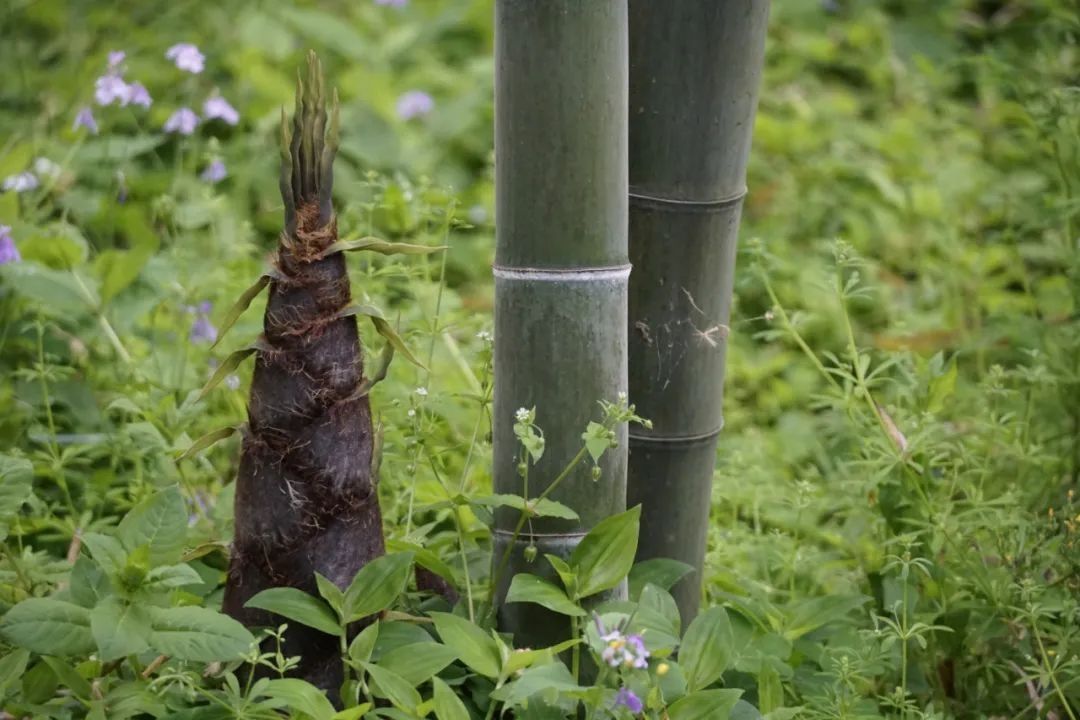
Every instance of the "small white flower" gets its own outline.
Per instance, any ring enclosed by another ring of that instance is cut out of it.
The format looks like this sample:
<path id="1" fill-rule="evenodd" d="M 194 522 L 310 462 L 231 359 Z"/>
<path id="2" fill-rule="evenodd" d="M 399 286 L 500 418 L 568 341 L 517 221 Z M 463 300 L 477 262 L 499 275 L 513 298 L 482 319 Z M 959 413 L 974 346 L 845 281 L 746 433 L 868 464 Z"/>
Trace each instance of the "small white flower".
<path id="1" fill-rule="evenodd" d="M 61 171 L 60 165 L 45 157 L 38 157 L 34 162 L 33 167 L 36 174 L 41 177 L 57 177 Z"/>
<path id="2" fill-rule="evenodd" d="M 627 400 L 627 393 L 625 392 L 618 392 L 617 397 L 618 402 L 623 403 Z"/>
<path id="3" fill-rule="evenodd" d="M 529 418 L 530 413 L 528 409 L 523 407 L 516 410 L 515 417 L 518 422 L 527 422 Z"/>
<path id="4" fill-rule="evenodd" d="M 774 312 L 771 310 L 767 310 L 764 315 L 764 319 L 768 322 L 774 321 L 775 316 Z"/>
<path id="5" fill-rule="evenodd" d="M 415 409 L 409 409 L 407 413 L 408 417 L 412 418 L 415 417 L 416 413 Z"/>
<path id="6" fill-rule="evenodd" d="M 419 396 L 424 397 L 428 396 L 428 391 L 426 387 L 417 387 L 414 392 Z"/>
<path id="7" fill-rule="evenodd" d="M 489 343 L 493 341 L 493 336 L 489 331 L 485 330 L 481 330 L 476 334 L 476 338 L 483 342 L 487 342 Z"/>

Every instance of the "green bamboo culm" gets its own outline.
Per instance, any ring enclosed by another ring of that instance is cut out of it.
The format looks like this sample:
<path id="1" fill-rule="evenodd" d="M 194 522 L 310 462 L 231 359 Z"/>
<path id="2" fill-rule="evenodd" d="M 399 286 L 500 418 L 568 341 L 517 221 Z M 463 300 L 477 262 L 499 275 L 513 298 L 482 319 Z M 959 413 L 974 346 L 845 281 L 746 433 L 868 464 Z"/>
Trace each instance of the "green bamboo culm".
<path id="1" fill-rule="evenodd" d="M 633 266 L 628 313 L 630 396 L 641 415 L 653 421 L 652 430 L 636 427 L 631 431 L 627 500 L 644 507 L 637 559 L 675 558 L 696 569 L 673 589 L 685 624 L 699 608 L 717 438 L 722 426 L 722 397 L 737 237 L 763 60 L 769 0 L 629 0 L 630 54 L 629 122 L 630 224 L 629 254 Z"/>
<path id="2" fill-rule="evenodd" d="M 496 0 L 495 84 L 496 210 L 495 310 L 494 483 L 496 492 L 538 497 L 582 447 L 581 433 L 590 420 L 599 420 L 598 400 L 614 400 L 627 383 L 626 315 L 629 266 L 627 260 L 627 12 L 624 0 Z M 537 517 L 510 546 L 520 513 L 505 508 L 496 513 L 494 539 L 496 567 L 509 547 L 509 565 L 499 576 L 498 599 L 516 572 L 551 575 L 545 553 L 568 556 L 584 534 L 600 520 L 625 509 L 626 426 L 617 435 L 619 445 L 601 458 L 599 480 L 593 480 L 590 463 L 580 463 L 550 496 L 576 510 L 579 521 Z M 570 632 L 565 619 L 531 603 L 510 603 L 499 607 L 499 627 L 514 634 L 518 646 L 547 645 Z M 518 471 L 519 447 L 512 429 L 516 410 L 534 407 L 547 442 L 544 457 L 523 478 Z M 529 563 L 524 549 L 535 546 L 537 559 Z"/>

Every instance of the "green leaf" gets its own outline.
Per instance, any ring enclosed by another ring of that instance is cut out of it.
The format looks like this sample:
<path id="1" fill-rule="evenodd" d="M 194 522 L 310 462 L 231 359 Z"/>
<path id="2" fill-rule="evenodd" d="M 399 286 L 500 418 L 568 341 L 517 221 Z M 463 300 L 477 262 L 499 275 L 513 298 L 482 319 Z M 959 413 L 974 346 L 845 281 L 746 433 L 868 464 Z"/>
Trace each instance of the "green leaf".
<path id="1" fill-rule="evenodd" d="M 195 607 L 177 607 L 173 608 L 151 608 L 152 632 L 150 640 L 151 647 L 158 652 L 183 660 L 202 662 L 227 661 L 240 658 L 247 653 L 254 640 L 250 632 L 236 620 L 207 608 Z"/>
<path id="2" fill-rule="evenodd" d="M 380 623 L 376 622 L 363 629 L 353 640 L 350 644 L 348 650 L 348 655 L 351 660 L 356 663 L 361 663 L 368 662 L 370 659 L 380 632 Z"/>
<path id="3" fill-rule="evenodd" d="M 470 716 L 464 704 L 444 681 L 437 677 L 433 679 L 434 701 L 434 709 L 437 720 L 470 720 Z"/>
<path id="4" fill-rule="evenodd" d="M 381 310 L 371 305 L 354 305 L 343 309 L 337 317 L 344 317 L 362 315 L 369 317 L 372 321 L 378 333 L 385 338 L 392 347 L 403 355 L 412 363 L 422 369 L 427 370 L 426 366 L 415 357 L 395 330 L 385 318 Z"/>
<path id="5" fill-rule="evenodd" d="M 239 318 L 248 308 L 253 301 L 269 284 L 272 278 L 271 274 L 267 273 L 260 276 L 254 284 L 245 290 L 223 318 L 218 327 L 218 336 L 212 345 L 211 350 L 217 346 Z"/>
<path id="6" fill-rule="evenodd" d="M 20 648 L 5 655 L 0 661 L 0 700 L 2 700 L 11 686 L 23 677 L 30 655 L 28 650 Z"/>
<path id="7" fill-rule="evenodd" d="M 385 698 L 401 710 L 411 713 L 421 701 L 421 697 L 411 684 L 399 675 L 370 663 L 364 663 L 363 667 L 368 673 L 374 683 L 373 691 L 375 695 Z"/>
<path id="8" fill-rule="evenodd" d="M 4 286 L 9 287 L 23 297 L 33 302 L 36 310 L 51 317 L 62 317 L 69 321 L 88 316 L 98 306 L 98 298 L 90 282 L 84 279 L 82 287 L 72 272 L 54 270 L 28 262 L 4 265 L 2 269 Z"/>
<path id="9" fill-rule="evenodd" d="M 326 602 L 295 588 L 285 587 L 278 587 L 261 591 L 246 602 L 245 607 L 263 609 L 280 615 L 288 619 L 316 629 L 333 636 L 341 635 L 341 626 L 334 612 Z"/>
<path id="10" fill-rule="evenodd" d="M 448 613 L 432 612 L 430 615 L 443 642 L 455 650 L 462 662 L 476 672 L 490 678 L 498 678 L 501 666 L 501 658 L 494 640 L 479 627 L 460 617 Z"/>
<path id="11" fill-rule="evenodd" d="M 582 439 L 588 452 L 594 463 L 598 462 L 606 451 L 611 448 L 611 442 L 608 429 L 601 424 L 596 422 L 589 422 L 587 428 L 582 434 Z"/>
<path id="12" fill-rule="evenodd" d="M 583 598 L 614 587 L 625 578 L 632 566 L 638 540 L 640 505 L 622 513 L 606 518 L 596 525 L 581 541 L 569 557 L 569 564 L 577 576 L 578 587 L 576 597 Z"/>
<path id="13" fill-rule="evenodd" d="M 73 565 L 70 577 L 70 590 L 72 599 L 79 605 L 86 608 L 92 608 L 103 599 L 112 593 L 112 589 L 107 575 L 95 562 L 84 556 L 80 556 Z"/>
<path id="14" fill-rule="evenodd" d="M 505 602 L 530 602 L 538 604 L 559 614 L 578 617 L 586 615 L 585 611 L 569 599 L 562 589 L 549 582 L 531 574 L 519 573 L 512 578 Z"/>
<path id="15" fill-rule="evenodd" d="M 410 576 L 413 557 L 412 553 L 407 552 L 385 555 L 370 562 L 359 571 L 345 592 L 345 616 L 352 622 L 379 612 L 389 607 L 405 589 Z"/>
<path id="16" fill-rule="evenodd" d="M 0 455 L 0 520 L 7 520 L 16 516 L 24 503 L 30 500 L 32 496 L 33 466 L 29 460 L 8 455 Z M 1 541 L 6 534 L 6 532 L 0 537 Z"/>
<path id="17" fill-rule="evenodd" d="M 429 679 L 458 658 L 458 654 L 452 648 L 438 643 L 424 642 L 396 648 L 384 654 L 378 661 L 379 666 L 398 675 L 415 687 Z"/>
<path id="18" fill-rule="evenodd" d="M 721 607 L 713 607 L 697 616 L 691 623 L 686 632 L 679 653 L 679 662 L 687 681 L 688 687 L 691 693 L 704 688 L 720 678 L 723 672 L 729 668 L 733 659 L 734 636 L 726 610 Z"/>
<path id="19" fill-rule="evenodd" d="M 292 678 L 276 678 L 270 680 L 262 689 L 262 694 L 268 697 L 283 701 L 289 709 L 301 712 L 316 720 L 331 720 L 335 713 L 335 709 L 322 691 L 304 680 Z"/>
<path id="20" fill-rule="evenodd" d="M 494 494 L 473 498 L 469 498 L 467 502 L 484 507 L 508 507 L 522 511 L 526 511 L 533 517 L 552 517 L 571 520 L 579 520 L 579 515 L 572 509 L 567 506 L 547 498 L 531 500 L 527 502 L 520 496 L 509 494 Z"/>
<path id="21" fill-rule="evenodd" d="M 113 161 L 128 160 L 151 151 L 167 140 L 164 135 L 158 134 L 135 136 L 125 136 L 113 134 L 107 137 L 87 139 L 78 149 L 76 155 L 77 166 L 91 167 L 104 161 Z"/>
<path id="22" fill-rule="evenodd" d="M 344 592 L 335 584 L 327 578 L 316 572 L 315 575 L 317 588 L 320 595 L 340 617 L 344 615 L 345 599 Z"/>
<path id="23" fill-rule="evenodd" d="M 150 614 L 145 606 L 113 596 L 107 598 L 95 607 L 90 614 L 92 632 L 98 647 L 100 658 L 105 662 L 140 653 L 148 649 L 151 632 Z"/>
<path id="24" fill-rule="evenodd" d="M 334 243 L 321 253 L 322 258 L 341 252 L 366 251 L 374 252 L 385 255 L 395 254 L 416 255 L 422 255 L 431 254 L 448 249 L 448 246 L 430 246 L 402 243 L 393 243 L 371 237 L 349 240 L 340 240 Z"/>
<path id="25" fill-rule="evenodd" d="M 716 689 L 689 693 L 666 709 L 669 720 L 717 720 L 728 717 L 743 691 L 739 689 Z"/>
<path id="26" fill-rule="evenodd" d="M 88 680 L 78 673 L 70 662 L 55 657 L 43 656 L 42 661 L 47 664 L 64 686 L 68 688 L 78 697 L 84 700 L 90 700 L 92 693 L 92 687 Z"/>
<path id="27" fill-rule="evenodd" d="M 665 590 L 649 582 L 640 594 L 639 604 L 641 608 L 655 612 L 658 617 L 667 622 L 663 629 L 665 633 L 678 638 L 681 628 L 681 615 L 678 607 L 672 595 Z"/>
<path id="28" fill-rule="evenodd" d="M 32 598 L 19 603 L 9 610 L 0 622 L 0 631 L 13 644 L 42 655 L 76 656 L 90 654 L 96 647 L 90 626 L 90 614 L 87 609 L 74 604 L 49 598 Z"/>
<path id="29" fill-rule="evenodd" d="M 577 582 L 577 575 L 564 559 L 552 554 L 545 554 L 545 557 L 549 562 L 562 582 L 564 587 L 567 591 L 568 595 L 574 595 Z"/>
<path id="30" fill-rule="evenodd" d="M 694 571 L 692 566 L 676 560 L 667 558 L 656 558 L 640 562 L 634 565 L 628 576 L 629 596 L 630 600 L 637 600 L 646 584 L 650 583 L 668 591 L 683 577 Z"/>
<path id="31" fill-rule="evenodd" d="M 331 718 L 331 720 L 359 720 L 367 713 L 371 710 L 372 704 L 368 701 L 357 706 L 336 712 Z"/>
<path id="32" fill-rule="evenodd" d="M 233 373 L 240 364 L 248 357 L 261 349 L 261 345 L 257 343 L 250 346 L 232 352 L 218 367 L 214 373 L 204 386 L 196 397 L 194 402 L 199 402 L 228 376 Z"/>
<path id="33" fill-rule="evenodd" d="M 175 485 L 156 493 L 137 504 L 122 520 L 117 529 L 117 536 L 130 552 L 144 545 L 149 546 L 149 560 L 151 565 L 174 564 L 179 560 L 185 544 L 188 518 L 181 493 Z"/>
<path id="34" fill-rule="evenodd" d="M 162 590 L 201 584 L 205 581 L 192 567 L 186 564 L 178 564 L 156 567 L 150 570 L 146 577 L 147 588 L 151 590 Z"/>
<path id="35" fill-rule="evenodd" d="M 535 665 L 548 664 L 555 661 L 558 655 L 582 642 L 577 638 L 573 638 L 549 647 L 530 650 L 520 649 L 514 651 L 507 660 L 503 672 L 508 676 L 520 670 Z"/>
<path id="36" fill-rule="evenodd" d="M 236 425 L 217 429 L 202 436 L 192 443 L 182 454 L 177 457 L 177 462 L 191 458 L 203 450 L 233 435 L 241 430 L 245 426 L 241 425 Z"/>
<path id="37" fill-rule="evenodd" d="M 927 410 L 931 413 L 938 413 L 944 409 L 945 401 L 954 394 L 958 376 L 958 368 L 955 354 L 950 360 L 947 367 L 943 373 L 933 378 L 930 384 Z"/>
<path id="38" fill-rule="evenodd" d="M 81 537 L 81 541 L 93 558 L 108 575 L 115 575 L 123 568 L 127 560 L 127 554 L 120 540 L 112 536 L 91 532 L 84 532 Z"/>
<path id="39" fill-rule="evenodd" d="M 499 688 L 491 693 L 491 697 L 512 706 L 520 705 L 534 695 L 547 691 L 560 693 L 579 692 L 585 689 L 578 684 L 562 662 L 554 663 L 530 668 L 524 671 L 520 678 Z"/>

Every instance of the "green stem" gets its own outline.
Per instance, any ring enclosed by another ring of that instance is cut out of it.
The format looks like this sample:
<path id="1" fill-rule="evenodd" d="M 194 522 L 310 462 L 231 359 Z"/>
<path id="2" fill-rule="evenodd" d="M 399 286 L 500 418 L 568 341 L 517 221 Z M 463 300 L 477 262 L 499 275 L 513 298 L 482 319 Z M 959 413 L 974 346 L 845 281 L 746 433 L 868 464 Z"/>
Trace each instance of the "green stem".
<path id="1" fill-rule="evenodd" d="M 1032 616 L 1032 631 L 1038 646 L 1041 660 L 1059 699 L 1070 720 L 1077 720 L 1077 717 L 1071 708 L 1070 704 L 1067 699 L 1059 682 L 1056 674 L 1049 660 L 1048 655 L 1039 632 L 1036 620 Z"/>
<path id="2" fill-rule="evenodd" d="M 458 536 L 459 550 L 462 565 L 469 617 L 470 622 L 475 622 L 474 602 L 472 592 L 471 574 L 468 564 L 464 531 L 459 507 L 455 505 L 453 509 L 455 528 Z M 434 458 L 428 455 L 429 463 L 437 480 L 452 503 L 452 497 L 434 462 Z"/>

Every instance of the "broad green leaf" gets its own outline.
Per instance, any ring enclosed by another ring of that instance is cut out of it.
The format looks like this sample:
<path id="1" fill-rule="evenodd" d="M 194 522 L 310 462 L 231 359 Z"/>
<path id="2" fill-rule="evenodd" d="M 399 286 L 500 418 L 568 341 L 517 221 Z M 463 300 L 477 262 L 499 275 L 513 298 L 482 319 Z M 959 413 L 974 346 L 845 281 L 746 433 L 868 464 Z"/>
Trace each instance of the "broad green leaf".
<path id="1" fill-rule="evenodd" d="M 666 633 L 678 639 L 681 629 L 681 615 L 674 598 L 665 590 L 649 582 L 641 592 L 639 602 L 641 608 L 653 611 L 666 622 L 664 629 Z"/>
<path id="2" fill-rule="evenodd" d="M 373 691 L 376 696 L 385 698 L 397 707 L 407 712 L 413 712 L 421 702 L 421 696 L 409 682 L 395 673 L 370 663 L 364 663 L 363 666 L 370 676 L 374 684 Z"/>
<path id="3" fill-rule="evenodd" d="M 402 646 L 419 643 L 435 643 L 436 641 L 429 632 L 416 623 L 404 621 L 396 621 L 388 620 L 378 622 L 379 630 L 371 656 L 377 661 L 382 655 Z"/>
<path id="4" fill-rule="evenodd" d="M 87 608 L 92 608 L 113 591 L 107 575 L 95 562 L 84 556 L 79 556 L 72 568 L 69 586 L 72 600 L 81 606 Z"/>
<path id="5" fill-rule="evenodd" d="M 226 661 L 240 658 L 248 651 L 254 640 L 250 632 L 234 619 L 209 609 L 198 607 L 176 607 L 172 608 L 151 608 L 152 630 L 150 645 L 155 651 L 183 660 L 203 662 Z"/>
<path id="6" fill-rule="evenodd" d="M 434 709 L 437 720 L 470 720 L 470 716 L 464 704 L 452 689 L 440 678 L 436 677 L 433 681 L 434 699 Z"/>
<path id="7" fill-rule="evenodd" d="M 438 575 L 452 584 L 456 582 L 453 569 L 432 550 L 413 543 L 397 540 L 389 540 L 387 544 L 387 549 L 392 552 L 410 551 L 414 553 L 414 563 Z"/>
<path id="8" fill-rule="evenodd" d="M 180 491 L 175 485 L 156 493 L 140 502 L 123 518 L 117 529 L 117 536 L 129 552 L 145 545 L 149 547 L 149 560 L 151 565 L 174 564 L 180 559 L 186 538 L 188 518 Z"/>
<path id="9" fill-rule="evenodd" d="M 686 632 L 679 653 L 679 662 L 687 681 L 689 690 L 693 693 L 706 687 L 717 680 L 730 665 L 733 659 L 734 637 L 726 610 L 721 607 L 713 607 L 697 616 L 691 623 Z"/>
<path id="10" fill-rule="evenodd" d="M 331 720 L 360 720 L 364 715 L 370 711 L 372 706 L 370 702 L 366 702 L 357 706 L 339 711 L 331 716 Z"/>
<path id="11" fill-rule="evenodd" d="M 509 494 L 493 494 L 469 499 L 468 502 L 485 507 L 508 507 L 522 511 L 527 511 L 532 517 L 553 517 L 571 520 L 575 520 L 579 518 L 578 514 L 567 506 L 547 498 L 539 499 L 535 498 L 527 502 L 520 496 Z"/>
<path id="12" fill-rule="evenodd" d="M 341 311 L 337 317 L 344 317 L 362 315 L 369 317 L 380 335 L 384 337 L 391 346 L 406 357 L 412 363 L 422 369 L 428 369 L 412 353 L 393 327 L 386 319 L 382 311 L 372 305 L 353 305 Z"/>
<path id="13" fill-rule="evenodd" d="M 48 598 L 31 598 L 16 605 L 0 620 L 0 631 L 13 644 L 42 655 L 76 656 L 90 654 L 96 647 L 90 626 L 90 614 L 87 609 L 74 604 Z"/>
<path id="14" fill-rule="evenodd" d="M 93 266 L 101 282 L 101 295 L 103 303 L 108 303 L 137 279 L 140 273 L 157 250 L 157 245 L 150 246 L 145 245 L 126 250 L 108 249 L 102 252 L 95 258 Z"/>
<path id="15" fill-rule="evenodd" d="M 2 700 L 9 688 L 20 680 L 26 669 L 30 654 L 28 650 L 20 648 L 12 651 L 0 659 L 0 700 Z"/>
<path id="16" fill-rule="evenodd" d="M 577 598 L 583 598 L 614 587 L 625 578 L 632 566 L 638 540 L 640 505 L 622 513 L 605 518 L 586 535 L 572 553 L 568 563 L 577 576 Z"/>
<path id="17" fill-rule="evenodd" d="M 322 575 L 316 572 L 315 575 L 317 588 L 321 597 L 327 602 L 334 611 L 340 615 L 344 614 L 345 599 L 344 592 L 331 581 Z"/>
<path id="18" fill-rule="evenodd" d="M 449 246 L 430 246 L 402 243 L 394 243 L 371 237 L 341 240 L 334 243 L 321 253 L 322 258 L 341 252 L 368 251 L 386 255 L 394 254 L 417 255 L 431 254 L 447 249 Z"/>
<path id="19" fill-rule="evenodd" d="M 579 692 L 585 689 L 578 684 L 563 663 L 556 662 L 531 668 L 524 671 L 519 678 L 492 692 L 491 697 L 512 706 L 520 705 L 538 693 L 548 692 L 553 695 L 557 693 Z"/>
<path id="20" fill-rule="evenodd" d="M 81 541 L 98 565 L 109 575 L 115 575 L 123 568 L 127 560 L 127 553 L 119 540 L 112 536 L 91 532 L 82 533 Z"/>
<path id="21" fill-rule="evenodd" d="M 563 590 L 551 583 L 533 575 L 525 573 L 519 573 L 512 578 L 505 602 L 530 602 L 538 604 L 562 615 L 575 616 L 583 616 L 587 613 L 568 598 Z"/>
<path id="22" fill-rule="evenodd" d="M 690 693 L 671 705 L 667 710 L 668 720 L 719 720 L 728 717 L 743 691 L 739 689 L 717 689 Z"/>
<path id="23" fill-rule="evenodd" d="M 245 607 L 263 609 L 334 636 L 341 635 L 341 626 L 334 612 L 327 603 L 296 588 L 286 587 L 278 587 L 261 591 L 246 602 Z"/>
<path id="24" fill-rule="evenodd" d="M 581 436 L 587 450 L 594 463 L 598 462 L 606 451 L 611 448 L 611 441 L 607 429 L 602 424 L 591 421 Z"/>
<path id="25" fill-rule="evenodd" d="M 94 138 L 86 140 L 78 150 L 76 154 L 76 162 L 87 167 L 107 161 L 115 161 L 128 160 L 151 151 L 163 143 L 166 139 L 164 135 L 156 133 L 149 135 L 132 136 L 112 135 L 108 137 Z"/>
<path id="26" fill-rule="evenodd" d="M 304 680 L 292 678 L 276 678 L 271 680 L 262 688 L 262 694 L 285 702 L 285 707 L 304 713 L 315 720 L 331 720 L 335 713 L 333 706 L 322 691 Z"/>
<path id="27" fill-rule="evenodd" d="M 663 558 L 656 558 L 640 562 L 634 565 L 628 576 L 629 596 L 630 600 L 637 600 L 646 584 L 651 583 L 665 590 L 669 590 L 683 577 L 694 571 L 693 567 L 685 563 L 673 559 Z"/>
<path id="28" fill-rule="evenodd" d="M 268 273 L 260 276 L 257 281 L 243 292 L 236 302 L 229 310 L 219 324 L 217 337 L 211 346 L 211 350 L 217 346 L 239 318 L 248 308 L 252 302 L 269 284 L 272 276 Z"/>
<path id="29" fill-rule="evenodd" d="M 457 652 L 443 644 L 426 642 L 399 647 L 384 654 L 378 661 L 379 666 L 398 675 L 415 687 L 433 676 L 458 658 Z"/>
<path id="30" fill-rule="evenodd" d="M 498 678 L 502 661 L 495 641 L 479 627 L 460 617 L 448 613 L 434 612 L 430 615 L 443 642 L 455 650 L 462 662 L 476 672 L 490 678 Z"/>
<path id="31" fill-rule="evenodd" d="M 177 457 L 177 462 L 193 457 L 205 449 L 223 440 L 228 438 L 242 430 L 243 425 L 229 426 L 212 431 L 202 436 L 193 442 L 191 446 L 184 450 L 182 454 Z"/>
<path id="32" fill-rule="evenodd" d="M 146 577 L 146 582 L 148 589 L 153 590 L 169 589 L 201 584 L 205 581 L 192 567 L 186 564 L 177 564 L 157 567 L 150 570 Z"/>
<path id="33" fill-rule="evenodd" d="M 5 520 L 16 516 L 24 503 L 31 499 L 32 494 L 33 468 L 32 464 L 28 459 L 5 455 L 0 455 L 0 520 Z"/>
<path id="34" fill-rule="evenodd" d="M 577 581 L 577 575 L 570 566 L 561 558 L 552 554 L 545 554 L 545 557 L 549 562 L 562 582 L 564 587 L 567 591 L 568 595 L 574 595 Z"/>
<path id="35" fill-rule="evenodd" d="M 93 691 L 90 682 L 75 669 L 70 661 L 54 657 L 44 656 L 41 660 L 48 665 L 63 685 L 68 688 L 78 697 L 84 700 L 90 700 Z"/>
<path id="36" fill-rule="evenodd" d="M 405 589 L 411 573 L 413 554 L 408 552 L 385 555 L 371 561 L 359 571 L 345 592 L 345 613 L 349 623 L 382 611 L 390 606 Z"/>
<path id="37" fill-rule="evenodd" d="M 348 655 L 351 660 L 356 663 L 361 663 L 368 662 L 371 657 L 380 632 L 380 623 L 376 621 L 364 629 L 353 639 L 348 648 Z"/>
<path id="38" fill-rule="evenodd" d="M 108 662 L 130 655 L 138 654 L 148 649 L 151 632 L 150 614 L 145 606 L 112 596 L 99 603 L 90 613 L 91 629 L 99 650 L 99 655 L 102 661 Z"/>
<path id="39" fill-rule="evenodd" d="M 504 668 L 504 674 L 510 675 L 518 671 L 531 666 L 551 663 L 555 660 L 557 655 L 582 642 L 579 638 L 572 638 L 550 647 L 531 650 L 520 649 L 513 652 L 508 659 Z"/>
<path id="40" fill-rule="evenodd" d="M 82 287 L 72 272 L 54 270 L 28 262 L 3 265 L 3 285 L 34 303 L 35 310 L 52 317 L 62 317 L 69 321 L 88 316 L 98 305 L 98 298 L 90 282 L 82 279 Z"/>
<path id="41" fill-rule="evenodd" d="M 868 602 L 869 597 L 857 595 L 832 595 L 827 596 L 807 598 L 791 605 L 787 609 L 784 625 L 783 635 L 788 641 L 793 641 L 829 623 L 845 619 L 852 611 L 862 607 Z"/>

